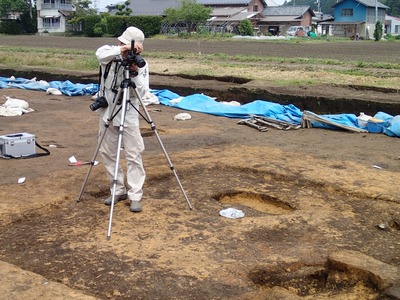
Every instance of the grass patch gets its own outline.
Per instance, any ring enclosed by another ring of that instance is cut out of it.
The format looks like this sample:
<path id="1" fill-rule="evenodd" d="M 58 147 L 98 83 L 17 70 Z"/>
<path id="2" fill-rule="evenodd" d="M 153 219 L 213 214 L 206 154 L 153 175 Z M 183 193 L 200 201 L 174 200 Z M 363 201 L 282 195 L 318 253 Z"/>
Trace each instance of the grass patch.
<path id="1" fill-rule="evenodd" d="M 207 54 L 179 52 L 149 52 L 142 55 L 150 63 L 150 71 L 159 74 L 171 75 L 208 76 L 230 76 L 238 74 L 243 78 L 249 80 L 259 80 L 281 85 L 299 84 L 304 85 L 344 82 L 356 84 L 362 81 L 364 85 L 398 88 L 398 76 L 388 70 L 400 69 L 400 63 L 373 63 L 365 61 L 343 61 L 332 59 L 306 58 L 293 58 L 246 55 L 230 55 L 219 53 Z M 74 71 L 93 72 L 98 70 L 98 63 L 93 51 L 74 49 L 40 48 L 12 47 L 0 46 L 0 64 L 9 68 L 38 67 L 42 69 L 55 70 L 60 69 Z M 383 73 L 386 79 L 382 79 Z"/>
<path id="2" fill-rule="evenodd" d="M 331 59 L 303 58 L 290 58 L 274 57 L 260 56 L 230 55 L 221 53 L 207 54 L 198 54 L 181 52 L 177 53 L 152 52 L 145 54 L 145 57 L 154 58 L 177 59 L 198 59 L 212 61 L 225 61 L 243 63 L 247 62 L 250 63 L 258 62 L 263 63 L 274 62 L 296 64 L 328 65 L 338 66 L 342 65 L 345 66 L 378 68 L 381 69 L 400 69 L 400 64 L 394 63 L 371 63 L 356 61 L 345 61 L 347 62 Z"/>
<path id="3" fill-rule="evenodd" d="M 62 69 L 73 70 L 92 71 L 98 69 L 98 62 L 92 52 L 72 49 L 58 49 L 36 48 L 29 48 L 17 47 L 13 48 L 1 46 L 0 49 L 0 64 L 6 65 L 9 67 L 14 67 L 33 66 L 44 67 L 50 69 Z"/>
<path id="4" fill-rule="evenodd" d="M 356 76 L 372 76 L 372 74 L 367 72 L 368 71 L 364 70 L 356 68 L 357 69 L 339 70 L 330 70 L 330 72 L 333 72 L 338 74 L 342 74 Z"/>
<path id="5" fill-rule="evenodd" d="M 91 71 L 97 69 L 98 64 L 92 51 L 88 51 L 72 49 L 24 48 L 26 47 L 10 47 L 0 46 L 0 63 L 13 67 L 27 65 L 33 66 L 35 65 L 53 68 L 58 66 L 62 66 L 67 69 L 77 69 Z M 199 59 L 203 61 L 221 62 L 223 64 L 229 63 L 231 65 L 237 63 L 261 63 L 266 64 L 271 62 L 285 64 L 304 64 L 334 66 L 342 65 L 351 67 L 362 68 L 397 69 L 400 69 L 400 64 L 388 63 L 372 63 L 356 61 L 352 62 L 345 62 L 331 59 L 303 58 L 287 58 L 277 57 L 234 55 L 235 56 L 220 53 L 208 54 L 200 54 L 180 52 L 176 53 L 152 52 L 144 55 L 145 58 L 161 58 L 170 60 Z"/>

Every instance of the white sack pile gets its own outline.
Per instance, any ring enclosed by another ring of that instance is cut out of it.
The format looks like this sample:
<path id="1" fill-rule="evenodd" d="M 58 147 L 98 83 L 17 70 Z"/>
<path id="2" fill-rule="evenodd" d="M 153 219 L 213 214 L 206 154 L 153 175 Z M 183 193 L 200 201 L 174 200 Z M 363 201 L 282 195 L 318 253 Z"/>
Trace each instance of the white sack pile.
<path id="1" fill-rule="evenodd" d="M 6 102 L 0 106 L 0 116 L 19 116 L 25 113 L 33 112 L 34 110 L 35 109 L 29 108 L 29 103 L 24 100 L 17 99 L 6 96 L 3 96 L 6 98 Z"/>

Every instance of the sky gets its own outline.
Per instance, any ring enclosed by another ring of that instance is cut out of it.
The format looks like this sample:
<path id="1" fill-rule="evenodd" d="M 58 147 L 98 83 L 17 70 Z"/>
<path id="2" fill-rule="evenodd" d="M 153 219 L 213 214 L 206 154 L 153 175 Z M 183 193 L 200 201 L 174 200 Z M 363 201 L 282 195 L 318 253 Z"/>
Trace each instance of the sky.
<path id="1" fill-rule="evenodd" d="M 93 8 L 96 4 L 97 5 L 97 9 L 104 11 L 106 6 L 107 6 L 111 4 L 116 4 L 122 2 L 124 2 L 124 0 L 91 0 L 92 2 L 92 4 Z"/>
<path id="2" fill-rule="evenodd" d="M 116 0 L 117 1 L 111 0 L 92 0 L 92 4 L 94 7 L 96 3 L 98 9 L 104 9 L 107 5 L 114 4 L 121 2 L 123 1 L 121 0 L 122 1 Z"/>

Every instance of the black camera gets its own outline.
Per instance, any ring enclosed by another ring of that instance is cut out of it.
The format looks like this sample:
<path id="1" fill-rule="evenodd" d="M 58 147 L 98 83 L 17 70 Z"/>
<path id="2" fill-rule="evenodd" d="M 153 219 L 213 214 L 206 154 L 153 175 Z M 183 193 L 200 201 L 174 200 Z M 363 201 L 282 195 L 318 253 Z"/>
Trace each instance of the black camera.
<path id="1" fill-rule="evenodd" d="M 90 106 L 89 106 L 92 111 L 95 111 L 99 109 L 100 108 L 104 108 L 108 107 L 108 103 L 105 97 L 103 96 L 99 97 L 98 96 Z"/>
<path id="2" fill-rule="evenodd" d="M 133 39 L 131 42 L 131 49 L 128 54 L 126 59 L 129 65 L 131 65 L 133 64 L 139 67 L 140 68 L 144 67 L 146 65 L 146 61 L 139 55 L 134 47 L 135 43 L 135 42 Z"/>
<path id="3" fill-rule="evenodd" d="M 134 54 L 131 59 L 132 63 L 133 64 L 139 67 L 140 68 L 144 67 L 146 65 L 146 61 L 138 54 Z"/>

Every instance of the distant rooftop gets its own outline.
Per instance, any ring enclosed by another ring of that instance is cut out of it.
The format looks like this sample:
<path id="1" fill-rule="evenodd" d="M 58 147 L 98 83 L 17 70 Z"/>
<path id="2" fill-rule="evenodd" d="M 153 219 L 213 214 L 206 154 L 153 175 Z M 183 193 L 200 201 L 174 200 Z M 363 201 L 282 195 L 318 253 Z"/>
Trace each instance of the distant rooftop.
<path id="1" fill-rule="evenodd" d="M 295 6 L 289 5 L 291 6 L 285 6 L 269 7 L 265 9 L 262 13 L 264 16 L 300 16 L 307 12 L 308 10 L 310 11 L 312 16 L 314 16 L 315 15 L 313 11 L 311 10 L 310 6 L 303 5 L 299 6 Z"/>

